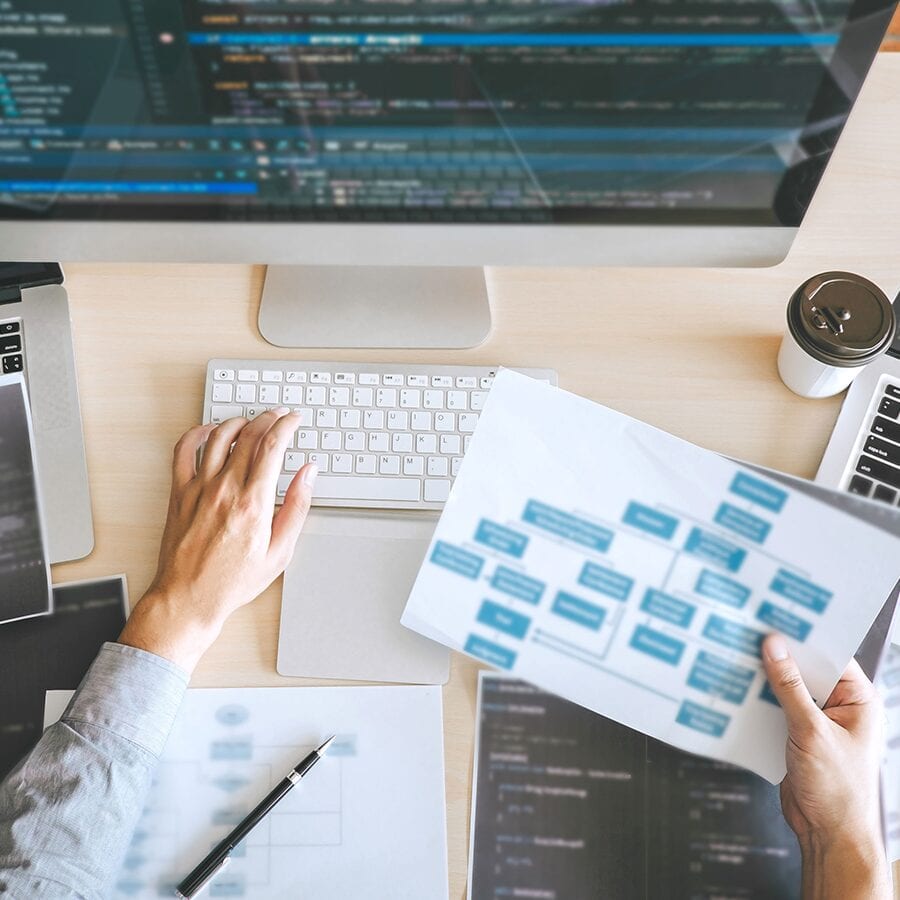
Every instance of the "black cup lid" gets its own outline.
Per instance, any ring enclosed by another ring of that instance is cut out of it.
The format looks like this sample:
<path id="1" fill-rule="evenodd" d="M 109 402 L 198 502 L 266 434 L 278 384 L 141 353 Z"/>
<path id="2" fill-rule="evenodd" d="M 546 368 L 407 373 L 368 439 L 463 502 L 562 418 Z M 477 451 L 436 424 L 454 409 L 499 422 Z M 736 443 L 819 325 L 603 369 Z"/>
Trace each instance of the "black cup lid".
<path id="1" fill-rule="evenodd" d="M 788 304 L 787 316 L 789 329 L 796 342 L 816 359 L 829 365 L 845 367 L 862 365 L 884 352 L 893 341 L 896 325 L 893 306 L 883 291 L 870 281 L 852 273 L 836 271 L 815 275 L 799 287 Z"/>

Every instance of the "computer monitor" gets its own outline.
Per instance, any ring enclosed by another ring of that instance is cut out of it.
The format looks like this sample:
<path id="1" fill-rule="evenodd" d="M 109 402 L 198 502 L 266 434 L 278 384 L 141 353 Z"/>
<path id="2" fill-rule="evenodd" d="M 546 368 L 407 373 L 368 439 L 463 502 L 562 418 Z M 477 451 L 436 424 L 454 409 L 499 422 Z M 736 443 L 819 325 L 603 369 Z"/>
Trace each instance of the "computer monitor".
<path id="1" fill-rule="evenodd" d="M 86 259 L 261 262 L 270 265 L 260 316 L 261 331 L 273 342 L 291 346 L 458 346 L 477 343 L 489 329 L 484 265 L 764 265 L 784 258 L 896 5 L 886 0 L 580 0 L 228 0 L 5 0 L 0 6 L 0 239 L 6 259 Z"/>

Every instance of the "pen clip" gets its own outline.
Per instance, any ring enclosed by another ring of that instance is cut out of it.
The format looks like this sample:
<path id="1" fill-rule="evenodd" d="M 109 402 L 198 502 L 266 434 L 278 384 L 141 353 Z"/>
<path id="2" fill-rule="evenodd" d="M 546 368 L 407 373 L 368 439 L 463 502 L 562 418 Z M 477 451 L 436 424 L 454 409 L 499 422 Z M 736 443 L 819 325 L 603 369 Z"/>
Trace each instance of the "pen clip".
<path id="1" fill-rule="evenodd" d="M 209 883 L 214 877 L 220 873 L 231 860 L 230 853 L 224 856 L 220 863 L 211 870 L 200 883 L 196 885 L 189 894 L 183 894 L 176 891 L 176 895 L 184 900 L 189 900 L 199 894 Z"/>

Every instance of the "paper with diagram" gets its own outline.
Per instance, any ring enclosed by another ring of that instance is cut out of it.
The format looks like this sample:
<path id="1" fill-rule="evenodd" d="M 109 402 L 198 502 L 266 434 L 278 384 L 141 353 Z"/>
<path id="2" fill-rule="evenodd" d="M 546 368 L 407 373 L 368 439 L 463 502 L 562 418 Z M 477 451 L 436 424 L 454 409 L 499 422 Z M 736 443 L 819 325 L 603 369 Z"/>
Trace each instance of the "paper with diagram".
<path id="1" fill-rule="evenodd" d="M 896 582 L 900 543 L 894 536 L 736 463 L 584 399 L 505 370 L 497 378 L 401 620 L 416 631 L 682 749 L 740 764 L 775 782 L 784 776 L 785 721 L 762 672 L 759 653 L 762 636 L 775 629 L 787 635 L 812 693 L 823 703 Z"/>
<path id="2" fill-rule="evenodd" d="M 114 898 L 171 897 L 177 884 L 303 756 L 334 732 L 338 736 L 325 758 L 270 814 L 234 853 L 230 865 L 212 881 L 208 896 L 266 900 L 345 900 L 351 896 L 388 900 L 446 900 L 448 895 L 441 697 L 440 687 L 384 687 L 189 689 L 113 892 Z M 59 718 L 72 692 L 48 692 L 45 723 Z"/>

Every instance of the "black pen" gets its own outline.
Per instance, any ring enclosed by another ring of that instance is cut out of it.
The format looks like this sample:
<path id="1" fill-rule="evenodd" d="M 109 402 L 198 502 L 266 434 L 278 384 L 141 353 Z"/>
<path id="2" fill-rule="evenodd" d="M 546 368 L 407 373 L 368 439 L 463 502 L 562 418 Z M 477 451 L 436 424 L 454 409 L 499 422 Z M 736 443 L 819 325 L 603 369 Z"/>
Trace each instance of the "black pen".
<path id="1" fill-rule="evenodd" d="M 292 788 L 311 770 L 334 740 L 336 736 L 332 736 L 295 766 L 287 775 L 232 831 L 229 835 L 216 845 L 194 870 L 176 888 L 176 896 L 188 900 L 193 897 L 229 862 L 231 852 L 265 817 Z"/>

